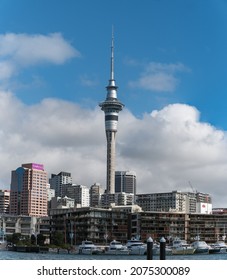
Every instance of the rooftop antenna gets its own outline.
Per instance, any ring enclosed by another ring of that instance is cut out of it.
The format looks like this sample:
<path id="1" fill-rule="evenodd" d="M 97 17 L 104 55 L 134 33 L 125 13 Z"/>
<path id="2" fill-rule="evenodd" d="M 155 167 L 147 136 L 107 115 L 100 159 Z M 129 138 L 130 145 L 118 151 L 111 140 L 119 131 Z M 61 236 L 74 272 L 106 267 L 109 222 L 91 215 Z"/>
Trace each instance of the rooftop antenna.
<path id="1" fill-rule="evenodd" d="M 112 36 L 111 51 L 111 66 L 110 73 L 111 71 L 110 80 L 114 80 L 114 28 L 112 25 Z"/>

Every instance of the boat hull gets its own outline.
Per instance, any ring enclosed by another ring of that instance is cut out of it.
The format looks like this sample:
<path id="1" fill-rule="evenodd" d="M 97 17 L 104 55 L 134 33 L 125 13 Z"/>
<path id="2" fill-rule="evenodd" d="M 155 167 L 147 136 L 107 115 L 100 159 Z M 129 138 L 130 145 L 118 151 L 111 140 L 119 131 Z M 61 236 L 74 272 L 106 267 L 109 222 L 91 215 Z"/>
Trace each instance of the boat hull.
<path id="1" fill-rule="evenodd" d="M 104 252 L 106 253 L 104 254 L 109 255 L 129 255 L 129 251 L 127 250 L 109 250 Z"/>
<path id="2" fill-rule="evenodd" d="M 136 248 L 132 249 L 129 249 L 129 254 L 132 255 L 145 255 L 147 251 L 147 249 L 145 248 Z"/>
<path id="3" fill-rule="evenodd" d="M 172 249 L 172 254 L 175 255 L 191 255 L 195 253 L 195 249 L 193 248 L 183 248 L 179 249 Z"/>
<path id="4" fill-rule="evenodd" d="M 93 249 L 82 248 L 84 249 L 79 249 L 79 254 L 88 255 L 93 255 L 100 254 L 103 252 L 101 250 L 92 248 Z"/>
<path id="5" fill-rule="evenodd" d="M 221 249 L 222 248 L 210 248 L 209 250 L 209 254 L 213 254 L 220 253 Z"/>
<path id="6" fill-rule="evenodd" d="M 195 250 L 195 254 L 205 254 L 209 253 L 209 248 L 196 248 Z"/>

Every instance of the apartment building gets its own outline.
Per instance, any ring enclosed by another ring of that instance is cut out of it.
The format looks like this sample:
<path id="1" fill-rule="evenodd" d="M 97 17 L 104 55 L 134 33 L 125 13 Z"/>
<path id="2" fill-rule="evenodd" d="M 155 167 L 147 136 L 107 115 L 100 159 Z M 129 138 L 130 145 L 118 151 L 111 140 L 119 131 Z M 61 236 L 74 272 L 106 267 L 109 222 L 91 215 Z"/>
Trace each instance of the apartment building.
<path id="1" fill-rule="evenodd" d="M 4 234 L 6 236 L 11 235 L 15 233 L 19 233 L 25 236 L 30 236 L 34 234 L 36 235 L 39 234 L 43 234 L 46 238 L 46 243 L 49 243 L 50 223 L 49 217 L 40 217 L 42 218 L 36 217 L 27 216 L 15 215 L 4 214 L 0 215 L 0 228 Z"/>
<path id="2" fill-rule="evenodd" d="M 118 206 L 106 209 L 100 208 L 94 208 L 62 209 L 56 209 L 51 212 L 51 231 L 52 235 L 55 231 L 59 231 L 64 234 L 66 243 L 70 241 L 70 233 L 73 233 L 73 244 L 80 244 L 84 240 L 90 240 L 94 242 L 103 244 L 114 239 L 126 243 L 128 239 L 135 238 L 139 238 L 145 242 L 150 235 L 153 240 L 159 241 L 162 236 L 170 243 L 176 237 L 187 240 L 188 243 L 193 242 L 199 235 L 201 240 L 204 240 L 209 243 L 213 243 L 218 240 L 222 240 L 225 236 L 225 230 L 227 227 L 227 214 L 194 214 L 163 212 L 144 212 L 137 206 L 133 205 L 131 206 Z"/>
<path id="3" fill-rule="evenodd" d="M 212 207 L 211 198 L 209 194 L 198 192 L 191 192 L 171 191 L 173 192 L 168 192 L 144 194 L 136 194 L 136 203 L 145 211 L 169 212 L 195 213 L 212 214 Z"/>
<path id="4" fill-rule="evenodd" d="M 227 214 L 209 214 L 211 215 L 203 214 L 198 214 L 194 213 L 190 214 L 182 213 L 160 212 L 141 212 L 139 213 L 133 213 L 129 214 L 129 228 L 130 230 L 129 237 L 141 236 L 139 237 L 143 240 L 146 240 L 150 235 L 154 241 L 155 240 L 159 241 L 161 237 L 165 237 L 167 242 L 171 242 L 175 238 L 185 239 L 189 244 L 195 240 L 199 237 L 208 243 L 213 243 L 226 237 L 225 233 L 225 229 L 227 226 Z"/>

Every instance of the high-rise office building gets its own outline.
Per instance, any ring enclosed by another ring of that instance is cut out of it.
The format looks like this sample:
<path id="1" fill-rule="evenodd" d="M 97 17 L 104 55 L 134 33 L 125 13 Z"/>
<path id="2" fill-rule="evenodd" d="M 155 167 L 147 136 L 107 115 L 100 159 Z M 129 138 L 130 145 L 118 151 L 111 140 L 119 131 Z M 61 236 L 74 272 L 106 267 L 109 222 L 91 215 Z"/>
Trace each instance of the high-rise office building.
<path id="1" fill-rule="evenodd" d="M 115 189 L 115 142 L 117 130 L 118 120 L 118 113 L 122 110 L 124 106 L 117 98 L 117 88 L 114 77 L 114 48 L 113 37 L 112 35 L 111 54 L 111 59 L 110 76 L 109 83 L 107 87 L 107 93 L 106 100 L 100 103 L 99 105 L 105 114 L 105 127 L 107 143 L 107 161 L 106 182 L 106 193 L 114 193 Z"/>
<path id="2" fill-rule="evenodd" d="M 44 167 L 42 164 L 32 163 L 22 164 L 22 166 L 12 171 L 11 176 L 10 202 L 10 211 L 9 211 L 11 215 L 22 215 L 38 217 L 47 216 L 47 173 L 44 169 Z"/>
<path id="3" fill-rule="evenodd" d="M 60 173 L 56 174 L 51 174 L 51 178 L 49 179 L 50 187 L 50 188 L 55 190 L 55 196 L 58 197 L 63 197 L 64 195 L 62 193 L 62 185 L 68 184 L 72 184 L 72 180 L 71 173 L 67 172 L 65 172 L 61 171 Z"/>
<path id="4" fill-rule="evenodd" d="M 116 171 L 115 174 L 115 192 L 122 192 L 136 194 L 136 173 L 132 171 Z"/>

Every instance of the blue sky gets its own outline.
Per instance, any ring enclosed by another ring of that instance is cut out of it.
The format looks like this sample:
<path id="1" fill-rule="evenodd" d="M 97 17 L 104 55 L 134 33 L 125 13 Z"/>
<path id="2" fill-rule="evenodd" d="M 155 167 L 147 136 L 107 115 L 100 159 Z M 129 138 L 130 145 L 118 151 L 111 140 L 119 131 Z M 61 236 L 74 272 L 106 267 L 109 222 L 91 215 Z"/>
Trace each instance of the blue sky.
<path id="1" fill-rule="evenodd" d="M 103 114 L 97 104 L 105 99 L 110 69 L 110 52 L 112 25 L 114 29 L 115 57 L 115 77 L 118 88 L 118 97 L 125 105 L 125 111 L 120 113 L 118 137 L 118 154 L 117 169 L 134 169 L 137 174 L 139 192 L 158 191 L 166 191 L 190 188 L 188 181 L 192 182 L 197 190 L 214 194 L 215 205 L 224 205 L 223 195 L 227 181 L 226 168 L 227 143 L 226 136 L 227 124 L 226 120 L 227 66 L 227 2 L 223 0 L 117 0 L 113 1 L 91 0 L 19 0 L 0 0 L 0 68 L 1 114 L 0 118 L 2 146 L 0 153 L 3 162 L 0 164 L 2 185 L 9 186 L 10 170 L 27 161 L 38 161 L 44 163 L 49 173 L 57 173 L 63 169 L 72 173 L 77 183 L 90 185 L 97 180 L 105 186 L 105 142 Z M 133 145 L 131 136 L 139 142 Z M 217 193 L 212 192 L 217 187 Z M 212 179 L 208 176 L 212 173 Z"/>
<path id="2" fill-rule="evenodd" d="M 26 85 L 27 89 L 22 86 L 17 88 L 15 92 L 25 103 L 34 103 L 45 97 L 57 97 L 80 103 L 86 106 L 95 106 L 98 101 L 103 99 L 108 78 L 111 30 L 113 24 L 115 35 L 115 49 L 116 79 L 119 86 L 119 97 L 133 113 L 139 116 L 154 109 L 159 109 L 169 103 L 177 102 L 189 104 L 196 107 L 201 113 L 201 118 L 221 128 L 226 129 L 225 115 L 226 109 L 225 99 L 227 87 L 226 69 L 227 61 L 226 49 L 227 45 L 226 31 L 227 23 L 227 1 L 193 0 L 178 0 L 168 1 L 164 0 L 122 1 L 86 1 L 34 0 L 30 1 L 26 0 L 16 1 L 0 1 L 1 14 L 0 23 L 0 34 L 11 33 L 42 34 L 61 33 L 64 39 L 80 52 L 81 56 L 69 59 L 64 65 L 57 66 L 50 63 L 35 66 L 19 72 L 14 78 L 14 82 Z M 169 85 L 161 87 L 157 90 L 152 85 L 144 86 L 131 83 L 139 80 L 145 74 L 148 63 L 158 63 L 167 68 L 163 71 L 176 81 L 169 81 Z M 182 64 L 184 69 L 167 70 L 168 66 Z M 41 82 L 33 89 L 31 84 L 35 76 Z"/>

